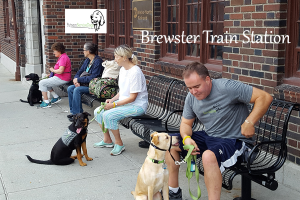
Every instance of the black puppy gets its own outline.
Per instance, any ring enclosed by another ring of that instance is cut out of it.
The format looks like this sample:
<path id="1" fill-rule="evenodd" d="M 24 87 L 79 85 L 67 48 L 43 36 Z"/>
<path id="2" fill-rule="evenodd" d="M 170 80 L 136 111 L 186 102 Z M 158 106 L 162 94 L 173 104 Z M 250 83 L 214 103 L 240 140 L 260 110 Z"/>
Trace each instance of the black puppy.
<path id="1" fill-rule="evenodd" d="M 30 74 L 25 76 L 25 77 L 27 81 L 32 80 L 32 84 L 29 90 L 29 95 L 28 93 L 27 101 L 20 99 L 21 102 L 28 103 L 31 105 L 29 106 L 34 106 L 34 104 L 39 103 L 41 103 L 43 101 L 42 96 L 42 94 L 40 90 L 39 89 L 39 84 L 38 86 L 39 81 L 39 77 L 38 75 L 34 73 L 30 73 Z"/>
<path id="2" fill-rule="evenodd" d="M 63 135 L 56 143 L 52 149 L 51 156 L 50 160 L 46 161 L 36 160 L 27 155 L 28 160 L 34 163 L 52 165 L 52 164 L 59 165 L 67 165 L 73 163 L 76 158 L 78 159 L 81 166 L 86 166 L 87 164 L 82 161 L 81 146 L 85 157 L 88 162 L 94 159 L 88 157 L 87 153 L 86 144 L 87 130 L 89 119 L 88 121 L 88 116 L 92 116 L 89 113 L 85 112 L 74 115 L 74 120 L 72 124 L 71 124 Z M 77 155 L 75 156 L 71 156 L 74 149 L 76 149 Z"/>

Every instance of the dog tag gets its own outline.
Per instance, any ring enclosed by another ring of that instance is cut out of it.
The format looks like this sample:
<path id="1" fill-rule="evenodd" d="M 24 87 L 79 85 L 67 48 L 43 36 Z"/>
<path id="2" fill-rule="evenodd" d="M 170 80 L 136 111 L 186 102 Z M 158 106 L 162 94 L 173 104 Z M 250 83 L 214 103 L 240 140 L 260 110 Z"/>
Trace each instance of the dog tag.
<path id="1" fill-rule="evenodd" d="M 164 163 L 163 162 L 162 168 L 165 169 L 167 168 L 167 165 Z"/>
<path id="2" fill-rule="evenodd" d="M 191 161 L 191 165 L 190 172 L 195 172 L 195 162 L 193 161 Z"/>

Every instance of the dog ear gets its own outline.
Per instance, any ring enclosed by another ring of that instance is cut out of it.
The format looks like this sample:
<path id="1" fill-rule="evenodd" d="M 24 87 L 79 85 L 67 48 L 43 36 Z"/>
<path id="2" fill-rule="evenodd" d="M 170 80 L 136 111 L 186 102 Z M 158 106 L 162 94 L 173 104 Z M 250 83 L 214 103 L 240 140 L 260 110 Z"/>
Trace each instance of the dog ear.
<path id="1" fill-rule="evenodd" d="M 157 134 L 157 132 L 153 132 L 150 136 L 151 138 L 154 137 L 155 134 Z"/>
<path id="2" fill-rule="evenodd" d="M 85 114 L 86 116 L 90 116 L 92 115 L 87 112 L 83 112 L 83 114 Z"/>
<path id="3" fill-rule="evenodd" d="M 152 142 L 155 144 L 153 145 L 157 145 L 159 142 L 159 136 L 158 135 L 154 135 L 152 139 Z"/>

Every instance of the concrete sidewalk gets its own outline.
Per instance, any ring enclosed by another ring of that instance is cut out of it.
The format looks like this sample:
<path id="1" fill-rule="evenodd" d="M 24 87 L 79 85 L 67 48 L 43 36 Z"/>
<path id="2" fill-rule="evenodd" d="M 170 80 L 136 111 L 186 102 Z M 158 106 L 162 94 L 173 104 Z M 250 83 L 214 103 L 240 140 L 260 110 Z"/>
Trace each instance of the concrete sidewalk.
<path id="1" fill-rule="evenodd" d="M 87 143 L 88 155 L 95 160 L 88 162 L 86 167 L 81 167 L 77 160 L 73 164 L 66 166 L 51 166 L 34 164 L 29 162 L 25 156 L 27 154 L 37 159 L 48 160 L 50 156 L 50 152 L 55 142 L 59 139 L 70 123 L 66 117 L 69 113 L 68 101 L 67 97 L 63 97 L 62 101 L 46 109 L 37 108 L 37 103 L 33 108 L 28 104 L 19 102 L 20 98 L 26 100 L 30 83 L 13 81 L 14 75 L 9 72 L 4 66 L 0 64 L 0 128 L 0 179 L 1 183 L 0 190 L 0 200 L 6 200 L 61 199 L 115 199 L 129 200 L 134 199 L 130 192 L 134 190 L 138 173 L 146 157 L 147 149 L 142 149 L 138 147 L 139 138 L 131 133 L 132 132 L 120 126 L 121 135 L 127 150 L 118 156 L 110 156 L 111 149 L 104 148 L 102 149 L 93 148 L 93 143 L 98 142 L 102 139 L 102 134 L 100 128 L 96 122 L 92 122 L 89 127 L 89 134 L 87 138 Z M 299 199 L 300 193 L 281 184 L 276 191 L 271 191 L 253 182 L 252 187 L 252 197 L 257 199 L 266 200 L 293 200 Z M 222 200 L 231 200 L 235 197 L 240 196 L 240 177 L 235 177 L 234 188 L 231 192 L 223 189 L 221 197 Z M 183 199 L 190 199 L 187 179 L 185 176 L 186 165 L 183 165 L 180 170 L 180 185 L 183 191 Z M 200 185 L 202 193 L 201 199 L 208 199 L 203 177 L 200 175 Z M 193 177 L 191 189 L 193 194 L 196 194 L 195 176 Z M 92 114 L 94 110 L 84 105 L 84 110 Z"/>

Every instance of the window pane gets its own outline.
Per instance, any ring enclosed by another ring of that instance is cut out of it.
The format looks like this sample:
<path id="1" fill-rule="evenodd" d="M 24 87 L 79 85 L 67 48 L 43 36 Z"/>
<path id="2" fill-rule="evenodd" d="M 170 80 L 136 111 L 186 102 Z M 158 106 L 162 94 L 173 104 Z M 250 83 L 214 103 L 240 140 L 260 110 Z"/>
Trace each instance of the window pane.
<path id="1" fill-rule="evenodd" d="M 197 24 L 195 23 L 193 24 L 192 25 L 193 28 L 192 35 L 198 35 L 197 30 Z"/>
<path id="2" fill-rule="evenodd" d="M 210 45 L 210 58 L 213 59 L 215 58 L 215 45 Z"/>
<path id="3" fill-rule="evenodd" d="M 192 56 L 196 57 L 197 55 L 197 46 L 199 46 L 195 44 L 191 44 L 192 46 Z"/>
<path id="4" fill-rule="evenodd" d="M 190 6 L 187 6 L 187 22 L 190 22 L 191 20 L 191 13 Z"/>
<path id="5" fill-rule="evenodd" d="M 186 24 L 186 32 L 185 30 L 186 34 L 187 35 L 191 35 L 190 28 L 190 24 Z"/>
<path id="6" fill-rule="evenodd" d="M 200 22 L 201 16 L 200 18 L 201 12 L 201 0 L 190 0 L 185 2 L 184 6 L 185 5 L 187 13 L 186 16 L 188 16 L 184 26 L 186 35 L 192 35 L 198 39 L 196 41 L 200 42 L 200 37 L 196 36 L 200 36 L 200 32 L 201 20 Z M 198 57 L 201 55 L 197 52 L 201 51 L 199 49 L 199 45 L 194 43 L 190 43 L 185 45 L 185 55 L 188 56 Z M 190 38 L 189 42 L 194 42 L 194 38 Z"/>
<path id="7" fill-rule="evenodd" d="M 191 49 L 191 44 L 187 44 L 186 47 L 186 55 L 190 56 L 191 54 L 190 55 Z"/>
<path id="8" fill-rule="evenodd" d="M 172 53 L 176 53 L 177 54 L 176 44 L 174 43 L 172 43 Z"/>
<path id="9" fill-rule="evenodd" d="M 171 35 L 177 35 L 177 24 L 173 24 L 172 28 L 173 26 L 172 33 Z"/>
<path id="10" fill-rule="evenodd" d="M 212 35 L 223 35 L 223 31 L 224 27 L 223 22 L 224 24 L 224 1 L 220 0 L 216 1 L 217 0 L 212 1 L 212 0 L 210 2 L 210 17 L 209 26 L 211 31 L 212 29 Z M 211 39 L 210 40 L 211 42 Z"/>
<path id="11" fill-rule="evenodd" d="M 176 22 L 177 21 L 176 8 L 178 8 L 174 6 L 173 9 L 173 22 Z"/>
<path id="12" fill-rule="evenodd" d="M 198 4 L 197 4 L 193 6 L 193 16 L 194 14 L 193 21 L 196 22 L 197 22 L 198 16 L 197 18 L 198 12 Z"/>
<path id="13" fill-rule="evenodd" d="M 223 46 L 217 45 L 210 45 L 210 58 L 213 59 L 222 60 L 223 58 Z"/>
<path id="14" fill-rule="evenodd" d="M 125 35 L 125 24 L 124 23 L 120 23 L 119 27 L 120 31 L 119 34 L 121 35 Z"/>
<path id="15" fill-rule="evenodd" d="M 219 46 L 218 44 L 217 48 L 217 52 L 216 59 L 218 60 L 222 60 L 223 58 L 223 46 Z"/>
<path id="16" fill-rule="evenodd" d="M 224 2 L 219 2 L 218 7 L 218 21 L 224 21 L 224 9 L 225 5 Z"/>
<path id="17" fill-rule="evenodd" d="M 125 44 L 125 38 L 120 38 L 119 41 L 120 45 Z"/>

